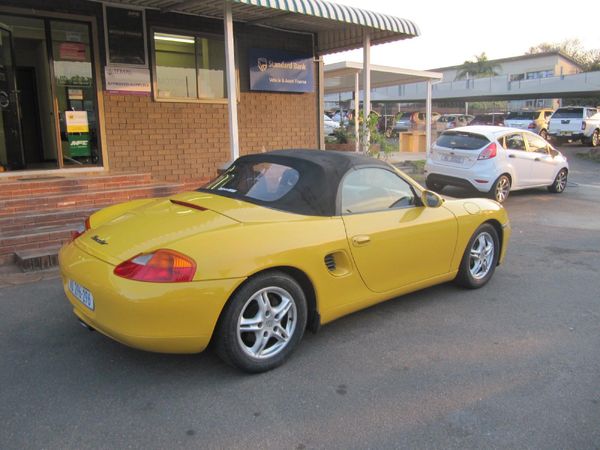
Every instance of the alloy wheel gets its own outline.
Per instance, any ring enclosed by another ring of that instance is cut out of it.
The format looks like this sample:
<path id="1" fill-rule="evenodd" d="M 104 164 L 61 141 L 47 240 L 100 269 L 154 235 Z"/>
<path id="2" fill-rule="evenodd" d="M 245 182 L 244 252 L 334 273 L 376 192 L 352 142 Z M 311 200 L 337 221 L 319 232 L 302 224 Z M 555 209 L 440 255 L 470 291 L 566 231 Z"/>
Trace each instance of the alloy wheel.
<path id="1" fill-rule="evenodd" d="M 510 181 L 506 176 L 502 176 L 498 181 L 496 185 L 495 196 L 496 200 L 501 203 L 507 198 L 510 190 Z"/>
<path id="2" fill-rule="evenodd" d="M 237 324 L 237 337 L 242 351 L 253 358 L 262 359 L 270 358 L 283 350 L 288 344 L 295 330 L 297 321 L 297 309 L 293 296 L 286 290 L 275 286 L 271 286 L 262 289 L 253 294 L 244 305 L 239 316 Z"/>
<path id="3" fill-rule="evenodd" d="M 555 188 L 556 192 L 562 192 L 566 188 L 567 182 L 567 173 L 565 170 L 561 170 L 558 174 L 555 181 Z"/>
<path id="4" fill-rule="evenodd" d="M 494 241 L 488 232 L 482 232 L 474 241 L 470 249 L 469 268 L 470 274 L 474 279 L 479 280 L 485 277 L 491 269 L 494 258 Z"/>

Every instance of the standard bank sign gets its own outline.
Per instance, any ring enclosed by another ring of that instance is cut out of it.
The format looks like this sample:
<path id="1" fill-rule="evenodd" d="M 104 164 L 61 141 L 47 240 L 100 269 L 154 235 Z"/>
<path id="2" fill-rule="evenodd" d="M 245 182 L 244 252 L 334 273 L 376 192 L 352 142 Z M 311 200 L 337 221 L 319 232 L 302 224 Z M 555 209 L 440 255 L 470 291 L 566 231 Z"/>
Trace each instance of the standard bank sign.
<path id="1" fill-rule="evenodd" d="M 291 54 L 279 50 L 267 49 L 261 49 L 251 48 L 249 52 L 250 82 L 250 89 L 257 91 L 294 92 L 314 92 L 314 70 L 312 57 L 305 57 Z"/>

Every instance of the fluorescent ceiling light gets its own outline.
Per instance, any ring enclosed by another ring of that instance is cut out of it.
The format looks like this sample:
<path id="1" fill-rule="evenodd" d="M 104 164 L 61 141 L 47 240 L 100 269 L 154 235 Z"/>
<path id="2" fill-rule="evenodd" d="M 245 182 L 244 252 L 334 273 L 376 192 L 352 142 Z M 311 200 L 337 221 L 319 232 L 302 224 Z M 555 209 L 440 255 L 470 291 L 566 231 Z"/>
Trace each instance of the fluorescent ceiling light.
<path id="1" fill-rule="evenodd" d="M 195 42 L 194 38 L 190 38 L 182 36 L 166 34 L 160 34 L 156 33 L 154 36 L 154 40 L 166 41 L 184 43 L 194 44 Z"/>

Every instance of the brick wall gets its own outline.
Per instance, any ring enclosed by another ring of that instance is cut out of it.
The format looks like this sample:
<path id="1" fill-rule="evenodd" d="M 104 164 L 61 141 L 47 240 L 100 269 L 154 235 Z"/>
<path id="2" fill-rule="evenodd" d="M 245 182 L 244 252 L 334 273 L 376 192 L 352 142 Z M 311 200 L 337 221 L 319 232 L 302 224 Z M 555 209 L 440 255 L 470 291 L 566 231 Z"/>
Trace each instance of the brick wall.
<path id="1" fill-rule="evenodd" d="M 187 181 L 212 178 L 221 164 L 229 160 L 229 147 L 227 105 L 217 104 L 178 103 L 156 102 L 146 96 L 104 94 L 105 119 L 107 140 L 106 144 L 110 169 L 114 172 L 150 172 L 155 179 Z M 271 149 L 300 147 L 317 148 L 317 114 L 315 94 L 241 93 L 238 111 L 240 146 L 240 154 L 253 153 Z"/>

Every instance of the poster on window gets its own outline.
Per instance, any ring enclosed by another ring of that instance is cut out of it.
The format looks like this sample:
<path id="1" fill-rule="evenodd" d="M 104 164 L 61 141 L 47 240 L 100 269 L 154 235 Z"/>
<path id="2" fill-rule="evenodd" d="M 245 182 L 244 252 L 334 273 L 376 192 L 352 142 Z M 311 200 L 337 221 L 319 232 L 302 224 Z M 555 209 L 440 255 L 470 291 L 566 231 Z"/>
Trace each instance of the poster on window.
<path id="1" fill-rule="evenodd" d="M 67 133 L 89 133 L 89 125 L 88 120 L 87 111 L 65 111 L 65 117 L 66 121 Z"/>
<path id="2" fill-rule="evenodd" d="M 130 94 L 139 95 L 149 95 L 151 91 L 150 74 L 149 69 L 145 68 L 127 67 L 111 67 L 105 66 L 106 90 L 112 93 Z"/>
<path id="3" fill-rule="evenodd" d="M 59 45 L 59 59 L 62 61 L 76 61 L 83 62 L 87 61 L 86 50 L 86 45 L 82 43 L 72 42 L 61 42 Z"/>
<path id="4" fill-rule="evenodd" d="M 147 65 L 144 26 L 144 14 L 143 10 L 136 10 L 110 6 L 105 5 L 105 27 L 108 64 L 121 64 L 143 66 Z"/>
<path id="5" fill-rule="evenodd" d="M 251 48 L 249 52 L 250 82 L 250 89 L 257 91 L 290 92 L 314 92 L 314 66 L 312 57 L 308 56 L 300 56 L 288 53 L 280 50 Z"/>

